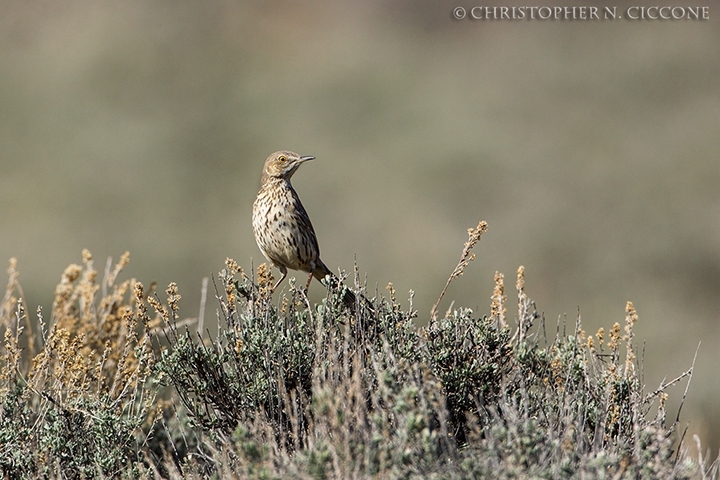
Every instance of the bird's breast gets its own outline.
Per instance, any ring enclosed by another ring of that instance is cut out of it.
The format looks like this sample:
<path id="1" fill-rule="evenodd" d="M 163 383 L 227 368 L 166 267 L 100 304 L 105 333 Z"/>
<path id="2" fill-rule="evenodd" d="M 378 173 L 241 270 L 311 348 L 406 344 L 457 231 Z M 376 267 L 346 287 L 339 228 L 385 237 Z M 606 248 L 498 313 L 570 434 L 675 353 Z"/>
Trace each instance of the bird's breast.
<path id="1" fill-rule="evenodd" d="M 286 188 L 280 185 L 275 185 L 276 188 L 265 188 L 260 191 L 253 207 L 253 227 L 257 243 L 266 258 L 276 264 L 283 265 L 291 269 L 308 271 L 310 263 L 319 255 L 313 232 L 308 232 L 302 216 L 306 216 L 304 209 L 294 191 L 290 188 Z M 313 234 L 312 239 L 308 238 L 309 233 Z"/>

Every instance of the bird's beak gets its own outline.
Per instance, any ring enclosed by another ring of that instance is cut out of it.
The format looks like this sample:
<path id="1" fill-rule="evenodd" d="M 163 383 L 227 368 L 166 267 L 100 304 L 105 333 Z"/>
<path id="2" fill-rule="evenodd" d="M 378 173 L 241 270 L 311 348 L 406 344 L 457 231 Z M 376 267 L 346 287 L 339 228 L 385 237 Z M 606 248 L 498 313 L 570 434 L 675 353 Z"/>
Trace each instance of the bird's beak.
<path id="1" fill-rule="evenodd" d="M 303 156 L 299 158 L 300 163 L 308 161 L 315 159 L 315 157 L 313 156 Z"/>

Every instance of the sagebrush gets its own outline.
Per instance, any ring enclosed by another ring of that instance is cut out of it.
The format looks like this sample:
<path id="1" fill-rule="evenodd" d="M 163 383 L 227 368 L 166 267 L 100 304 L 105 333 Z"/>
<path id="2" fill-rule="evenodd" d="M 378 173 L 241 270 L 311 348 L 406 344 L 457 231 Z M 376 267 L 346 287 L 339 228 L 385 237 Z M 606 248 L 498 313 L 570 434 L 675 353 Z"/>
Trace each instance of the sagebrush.
<path id="1" fill-rule="evenodd" d="M 522 266 L 515 281 L 517 301 L 510 316 L 503 276 L 497 272 L 488 315 L 480 316 L 467 308 L 452 309 L 438 319 L 437 302 L 426 326 L 413 308 L 412 291 L 407 308 L 401 306 L 391 284 L 386 295 L 370 299 L 355 270 L 354 290 L 362 295 L 353 309 L 343 305 L 343 287 L 331 288 L 322 302 L 314 306 L 292 282 L 287 296 L 272 298 L 272 274 L 264 264 L 250 277 L 231 259 L 211 281 L 218 314 L 217 331 L 198 331 L 197 322 L 182 317 L 178 289 L 171 283 L 163 299 L 133 279 L 117 282 L 130 257 L 126 253 L 114 267 L 109 262 L 100 281 L 89 252 L 84 251 L 82 266 L 72 265 L 61 276 L 49 321 L 40 309 L 32 319 L 26 312 L 14 260 L 10 263 L 8 284 L 0 309 L 4 340 L 0 353 L 0 472 L 7 478 L 653 478 L 717 478 L 717 464 L 690 457 L 680 441 L 677 416 L 666 417 L 667 388 L 692 376 L 692 367 L 649 392 L 640 381 L 642 364 L 636 355 L 633 327 L 639 316 L 628 301 L 625 321 L 588 336 L 578 318 L 570 325 L 559 325 L 548 338 L 544 319 L 526 293 Z M 472 258 L 470 251 L 486 229 L 480 225 L 472 231 L 450 280 L 459 276 Z"/>

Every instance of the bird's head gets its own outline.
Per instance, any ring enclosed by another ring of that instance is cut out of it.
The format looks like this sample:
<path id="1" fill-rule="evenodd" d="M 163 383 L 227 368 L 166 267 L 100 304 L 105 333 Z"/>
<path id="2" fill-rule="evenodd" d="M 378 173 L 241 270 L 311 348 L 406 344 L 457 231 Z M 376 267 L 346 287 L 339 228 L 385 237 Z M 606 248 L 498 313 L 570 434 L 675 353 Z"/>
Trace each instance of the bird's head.
<path id="1" fill-rule="evenodd" d="M 262 175 L 262 184 L 272 178 L 281 178 L 288 181 L 302 163 L 316 158 L 312 156 L 302 156 L 290 151 L 279 151 L 270 155 L 265 162 Z"/>

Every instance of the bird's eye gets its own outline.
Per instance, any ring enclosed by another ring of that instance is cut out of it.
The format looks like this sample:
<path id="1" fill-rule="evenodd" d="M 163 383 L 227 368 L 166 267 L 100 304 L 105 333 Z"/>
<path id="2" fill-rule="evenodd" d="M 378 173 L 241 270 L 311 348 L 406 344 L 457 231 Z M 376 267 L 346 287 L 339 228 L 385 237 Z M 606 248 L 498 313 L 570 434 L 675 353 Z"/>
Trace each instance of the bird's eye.
<path id="1" fill-rule="evenodd" d="M 283 163 L 286 162 L 287 159 L 285 155 L 281 155 L 278 157 L 278 161 Z"/>

